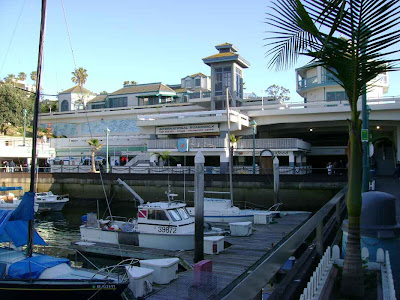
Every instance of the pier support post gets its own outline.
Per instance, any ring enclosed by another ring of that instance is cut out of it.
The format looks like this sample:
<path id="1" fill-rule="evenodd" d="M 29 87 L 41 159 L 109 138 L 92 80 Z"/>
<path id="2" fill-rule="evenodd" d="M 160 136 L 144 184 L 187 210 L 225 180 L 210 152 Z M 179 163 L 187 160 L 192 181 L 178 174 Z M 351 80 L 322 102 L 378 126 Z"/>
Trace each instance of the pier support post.
<path id="1" fill-rule="evenodd" d="M 205 159 L 202 153 L 199 151 L 195 157 L 195 181 L 194 185 L 195 189 L 195 193 L 194 197 L 195 203 L 195 223 L 194 258 L 194 262 L 196 263 L 204 259 L 204 167 Z"/>
<path id="2" fill-rule="evenodd" d="M 275 204 L 279 203 L 279 185 L 280 187 L 279 178 L 279 160 L 277 156 L 276 155 L 273 159 L 273 169 L 274 187 L 274 204 Z"/>

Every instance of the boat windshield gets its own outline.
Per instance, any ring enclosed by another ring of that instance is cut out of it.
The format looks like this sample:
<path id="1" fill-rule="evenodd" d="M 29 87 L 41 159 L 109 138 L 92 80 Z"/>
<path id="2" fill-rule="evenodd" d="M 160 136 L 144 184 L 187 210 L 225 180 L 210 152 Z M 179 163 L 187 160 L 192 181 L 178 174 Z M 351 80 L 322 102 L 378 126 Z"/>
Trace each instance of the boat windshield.
<path id="1" fill-rule="evenodd" d="M 176 209 L 172 209 L 168 210 L 168 211 L 173 221 L 178 221 L 182 220 L 182 218 L 179 213 L 178 213 Z"/>
<path id="2" fill-rule="evenodd" d="M 177 210 L 181 216 L 183 220 L 184 219 L 185 221 L 185 219 L 189 219 L 190 217 L 190 216 L 187 210 L 185 209 L 187 208 L 182 207 L 180 208 L 177 209 Z"/>
<path id="3" fill-rule="evenodd" d="M 165 212 L 166 211 L 160 210 L 151 210 L 151 208 L 148 212 L 148 219 L 153 220 L 164 220 L 168 221 L 169 220 Z"/>

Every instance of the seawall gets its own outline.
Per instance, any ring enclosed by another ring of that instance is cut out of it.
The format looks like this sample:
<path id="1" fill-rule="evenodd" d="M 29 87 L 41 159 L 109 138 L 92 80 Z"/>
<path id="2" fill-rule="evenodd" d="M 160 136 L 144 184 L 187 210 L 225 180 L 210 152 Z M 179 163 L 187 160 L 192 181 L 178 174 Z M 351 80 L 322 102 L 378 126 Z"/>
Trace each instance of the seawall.
<path id="1" fill-rule="evenodd" d="M 167 199 L 165 194 L 169 184 L 172 192 L 179 195 L 178 199 L 185 199 L 189 202 L 193 201 L 193 185 L 194 175 L 185 175 L 185 181 L 182 174 L 102 174 L 66 173 L 57 173 L 51 174 L 41 173 L 38 177 L 37 188 L 39 192 L 51 190 L 54 194 L 69 194 L 73 204 L 75 199 L 105 199 L 104 193 L 115 201 L 127 201 L 132 199 L 132 195 L 119 185 L 116 180 L 120 178 L 135 189 L 138 194 L 146 201 L 152 202 Z M 346 176 L 330 176 L 323 174 L 316 175 L 281 175 L 280 180 L 280 200 L 284 205 L 283 209 L 294 210 L 309 210 L 314 211 L 320 208 L 340 190 L 346 183 Z M 253 175 L 239 174 L 233 176 L 234 194 L 234 201 L 236 205 L 243 206 L 245 201 L 262 207 L 270 207 L 273 203 L 273 178 L 269 175 Z M 22 186 L 25 192 L 29 189 L 30 178 L 28 173 L 0 173 L 0 186 Z M 222 174 L 205 174 L 205 191 L 229 191 L 229 176 Z M 205 195 L 211 198 L 216 195 Z"/>

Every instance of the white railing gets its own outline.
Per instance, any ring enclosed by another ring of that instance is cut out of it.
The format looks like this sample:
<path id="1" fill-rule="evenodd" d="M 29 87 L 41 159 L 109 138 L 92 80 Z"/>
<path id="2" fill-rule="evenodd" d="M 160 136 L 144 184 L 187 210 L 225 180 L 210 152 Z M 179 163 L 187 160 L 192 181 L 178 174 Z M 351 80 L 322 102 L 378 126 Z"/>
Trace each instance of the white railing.
<path id="1" fill-rule="evenodd" d="M 332 249 L 328 247 L 317 267 L 303 291 L 300 297 L 300 300 L 308 300 L 325 299 L 327 295 L 323 295 L 325 286 L 330 276 L 333 269 L 333 263 L 343 268 L 344 259 L 340 259 L 340 248 L 336 244 Z M 369 253 L 368 249 L 364 247 L 361 252 L 362 258 L 367 270 L 381 271 L 383 300 L 396 300 L 393 276 L 390 261 L 389 252 L 382 249 L 381 248 L 377 249 L 376 262 L 369 262 Z"/>
<path id="2" fill-rule="evenodd" d="M 312 145 L 300 139 L 292 138 L 278 138 L 274 139 L 255 139 L 255 146 L 257 150 L 270 149 L 299 149 L 310 150 Z M 228 149 L 228 143 L 227 139 L 219 138 L 189 138 L 189 149 L 210 148 L 221 148 Z M 163 149 L 176 150 L 178 141 L 177 139 L 169 139 L 167 140 L 160 139 L 156 140 L 149 140 L 147 144 L 147 149 Z M 253 149 L 253 139 L 242 139 L 237 142 L 236 150 L 249 149 Z"/>
<path id="3" fill-rule="evenodd" d="M 273 139 L 255 139 L 255 148 L 258 149 L 300 149 L 311 150 L 311 144 L 304 141 L 300 139 L 294 138 L 275 138 Z M 253 139 L 240 139 L 237 144 L 237 149 L 253 149 Z"/>
<path id="4" fill-rule="evenodd" d="M 298 109 L 310 110 L 314 109 L 330 107 L 330 108 L 341 107 L 341 108 L 345 107 L 350 112 L 349 102 L 347 100 L 337 101 L 331 101 L 319 100 L 305 103 L 303 102 L 295 102 L 273 103 L 264 102 L 264 105 L 248 105 L 240 107 L 240 111 L 250 113 L 250 115 L 255 114 L 260 111 L 272 111 Z M 385 98 L 380 98 L 372 99 L 374 98 L 367 99 L 367 103 L 371 108 L 373 110 L 378 110 L 382 107 L 392 104 L 400 105 L 400 97 L 383 97 Z M 361 109 L 361 100 L 359 100 L 357 106 L 360 111 Z"/>
<path id="5" fill-rule="evenodd" d="M 145 146 L 149 135 L 141 135 L 132 135 L 126 136 L 122 135 L 114 136 L 109 136 L 109 147 L 120 146 L 130 147 L 135 146 Z M 85 147 L 89 148 L 88 141 L 92 137 L 79 137 L 75 138 L 53 138 L 50 140 L 51 146 L 58 149 L 64 148 Z M 93 136 L 93 138 L 97 138 L 102 145 L 106 147 L 106 137 L 104 132 L 104 136 Z"/>
<path id="6" fill-rule="evenodd" d="M 227 140 L 222 138 L 189 138 L 189 149 L 212 148 L 228 148 Z M 155 149 L 165 149 L 176 150 L 178 141 L 177 139 L 169 139 L 167 140 L 159 139 L 157 140 L 149 140 L 147 144 L 148 150 Z"/>
<path id="7" fill-rule="evenodd" d="M 307 284 L 307 288 L 304 288 L 303 293 L 300 297 L 300 300 L 304 300 L 319 299 L 319 296 L 329 276 L 333 266 L 334 261 L 330 246 L 328 247 L 312 276 Z"/>
<path id="8" fill-rule="evenodd" d="M 148 161 L 150 160 L 150 156 L 151 154 L 147 152 L 143 153 L 141 153 L 137 155 L 128 162 L 127 161 L 126 167 L 132 166 L 137 163 L 141 161 Z"/>

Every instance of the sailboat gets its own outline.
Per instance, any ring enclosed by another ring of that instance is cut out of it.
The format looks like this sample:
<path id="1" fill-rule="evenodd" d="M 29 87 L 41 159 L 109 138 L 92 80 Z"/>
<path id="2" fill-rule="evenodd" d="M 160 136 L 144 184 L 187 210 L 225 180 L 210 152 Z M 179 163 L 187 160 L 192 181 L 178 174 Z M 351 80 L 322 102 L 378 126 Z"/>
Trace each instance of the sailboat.
<path id="1" fill-rule="evenodd" d="M 34 110 L 32 156 L 30 191 L 25 193 L 19 206 L 14 210 L 0 210 L 0 243 L 9 243 L 9 247 L 0 247 L 0 299 L 21 299 L 25 298 L 34 299 L 79 299 L 110 298 L 120 295 L 128 285 L 127 275 L 122 278 L 109 272 L 105 274 L 98 272 L 71 267 L 71 262 L 67 259 L 33 253 L 33 245 L 45 245 L 44 240 L 34 231 L 34 214 L 36 155 L 37 132 L 38 120 L 42 55 L 46 8 L 46 0 L 42 0 L 42 7 L 37 76 Z M 20 248 L 27 244 L 26 252 Z M 119 265 L 125 269 L 125 265 Z"/>

